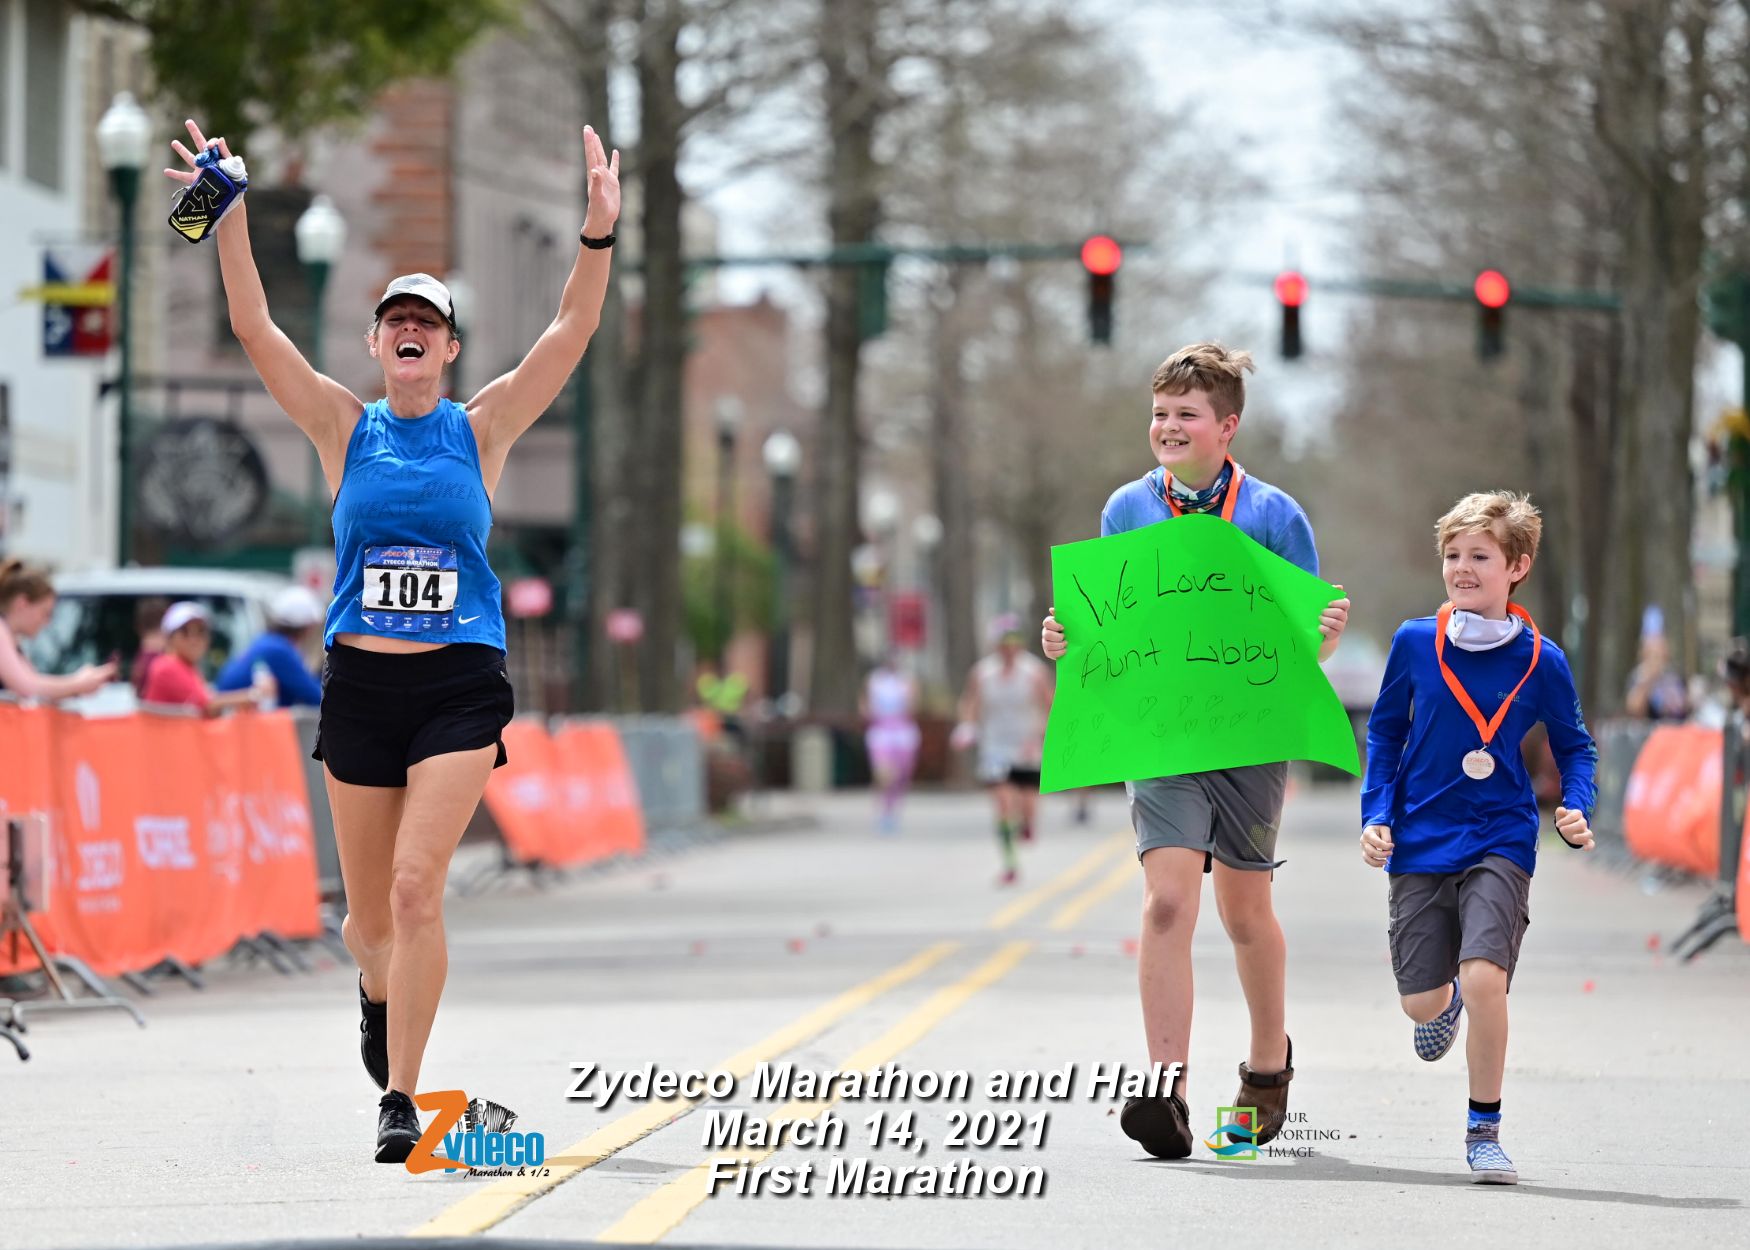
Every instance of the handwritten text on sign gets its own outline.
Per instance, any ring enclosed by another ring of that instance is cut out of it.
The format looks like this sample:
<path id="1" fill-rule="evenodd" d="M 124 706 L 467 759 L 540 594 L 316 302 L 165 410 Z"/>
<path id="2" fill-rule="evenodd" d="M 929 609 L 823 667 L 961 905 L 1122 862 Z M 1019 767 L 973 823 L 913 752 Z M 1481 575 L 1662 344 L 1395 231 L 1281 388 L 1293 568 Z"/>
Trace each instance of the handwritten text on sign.
<path id="1" fill-rule="evenodd" d="M 1267 550 L 1231 524 L 1210 516 L 1190 515 L 1119 535 L 1052 548 L 1055 610 L 1070 647 L 1058 664 L 1057 691 L 1045 741 L 1042 787 L 1046 791 L 1291 759 L 1315 760 L 1358 773 L 1356 742 L 1347 716 L 1318 663 L 1320 612 L 1343 592 Z"/>

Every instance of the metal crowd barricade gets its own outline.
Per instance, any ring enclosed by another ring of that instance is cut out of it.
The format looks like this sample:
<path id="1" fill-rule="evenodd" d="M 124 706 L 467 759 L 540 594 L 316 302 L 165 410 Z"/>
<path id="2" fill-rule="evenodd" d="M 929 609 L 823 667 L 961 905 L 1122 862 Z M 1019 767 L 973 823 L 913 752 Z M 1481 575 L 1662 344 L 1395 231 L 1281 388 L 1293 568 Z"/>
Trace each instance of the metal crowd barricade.
<path id="1" fill-rule="evenodd" d="M 337 957 L 350 958 L 341 939 L 341 922 L 345 909 L 344 887 L 331 807 L 329 801 L 322 762 L 311 758 L 308 748 L 314 744 L 320 709 L 309 706 L 289 708 L 296 732 L 307 793 L 318 873 L 318 884 L 324 937 Z"/>
<path id="2" fill-rule="evenodd" d="M 1655 726 L 1650 721 L 1618 719 L 1600 722 L 1594 728 L 1594 738 L 1598 751 L 1596 778 L 1597 799 L 1591 824 L 1598 850 L 1614 866 L 1626 866 L 1635 863 L 1628 850 L 1624 830 L 1625 797 L 1631 773 L 1642 749 Z"/>
<path id="3" fill-rule="evenodd" d="M 0 1036 L 12 1043 L 22 1061 L 31 1056 L 18 1035 L 26 1033 L 25 1014 L 103 1010 L 120 1010 L 129 1013 L 142 1029 L 146 1022 L 134 1005 L 119 997 L 78 958 L 50 954 L 29 919 L 32 912 L 47 906 L 49 870 L 52 854 L 48 815 L 40 812 L 6 817 L 3 837 L 4 871 L 0 878 L 0 941 L 10 940 L 15 948 L 20 936 L 30 945 L 53 997 L 27 1001 L 0 999 L 5 1018 L 0 1021 Z M 79 997 L 69 991 L 63 972 L 83 984 L 89 996 Z"/>
<path id="4" fill-rule="evenodd" d="M 1692 961 L 1724 936 L 1737 932 L 1737 876 L 1742 853 L 1747 801 L 1745 777 L 1750 768 L 1750 743 L 1746 736 L 1750 726 L 1742 710 L 1733 707 L 1722 730 L 1723 748 L 1719 840 L 1719 864 L 1715 882 L 1692 924 L 1672 943 L 1672 951 L 1686 962 Z"/>
<path id="5" fill-rule="evenodd" d="M 610 718 L 619 733 L 640 799 L 647 831 L 656 832 L 682 832 L 699 828 L 705 821 L 705 781 L 703 749 L 696 729 L 683 717 L 649 715 Z"/>

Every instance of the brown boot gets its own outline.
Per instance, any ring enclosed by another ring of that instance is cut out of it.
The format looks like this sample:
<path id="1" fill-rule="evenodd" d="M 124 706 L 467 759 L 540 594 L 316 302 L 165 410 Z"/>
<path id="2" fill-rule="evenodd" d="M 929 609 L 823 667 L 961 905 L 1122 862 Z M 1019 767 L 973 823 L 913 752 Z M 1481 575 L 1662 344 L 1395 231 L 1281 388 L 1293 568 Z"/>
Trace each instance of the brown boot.
<path id="1" fill-rule="evenodd" d="M 1182 1159 L 1191 1156 L 1194 1142 L 1189 1125 L 1188 1107 L 1182 1096 L 1175 1092 L 1165 1097 L 1134 1097 L 1127 1099 L 1120 1113 L 1120 1124 L 1123 1132 L 1142 1146 L 1150 1154 L 1161 1159 Z"/>
<path id="2" fill-rule="evenodd" d="M 1260 1074 L 1252 1071 L 1244 1061 L 1239 1066 L 1240 1088 L 1235 1097 L 1235 1105 L 1254 1107 L 1258 1112 L 1255 1143 L 1260 1146 L 1276 1138 L 1286 1122 L 1288 1099 L 1288 1086 L 1294 1075 L 1292 1060 L 1292 1042 L 1289 1038 L 1284 1069 L 1274 1074 Z"/>

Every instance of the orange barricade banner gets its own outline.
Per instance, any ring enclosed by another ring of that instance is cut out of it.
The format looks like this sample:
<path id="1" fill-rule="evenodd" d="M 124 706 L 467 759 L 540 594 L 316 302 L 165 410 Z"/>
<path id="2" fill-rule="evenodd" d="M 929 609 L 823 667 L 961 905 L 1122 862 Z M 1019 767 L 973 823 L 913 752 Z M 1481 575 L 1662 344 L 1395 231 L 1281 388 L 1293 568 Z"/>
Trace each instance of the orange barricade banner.
<path id="1" fill-rule="evenodd" d="M 53 851 L 58 834 L 53 796 L 52 749 L 53 721 L 59 714 L 48 708 L 0 703 L 0 821 L 9 816 L 37 816 L 50 830 L 50 856 L 42 888 L 52 891 L 55 867 Z M 12 972 L 36 962 L 23 938 L 9 938 L 0 944 L 0 973 Z M 32 922 L 47 944 L 53 947 L 53 922 L 43 910 L 46 898 L 33 898 Z M 0 861 L 4 860 L 4 843 L 0 841 Z"/>
<path id="2" fill-rule="evenodd" d="M 170 955 L 197 964 L 227 951 L 239 938 L 270 930 L 289 939 L 320 933 L 315 847 L 295 733 L 287 713 L 252 713 L 221 720 L 136 715 L 96 719 L 49 711 L 46 740 L 32 765 L 33 775 L 50 780 L 53 862 L 47 905 L 36 924 L 49 950 L 78 957 L 101 975 L 144 969 Z M 0 757 L 9 760 L 6 721 L 0 714 Z M 6 767 L 0 790 L 9 786 L 13 769 Z"/>
<path id="3" fill-rule="evenodd" d="M 513 859 L 520 863 L 553 862 L 557 828 L 563 821 L 561 787 L 553 741 L 541 720 L 519 717 L 506 726 L 502 734 L 508 762 L 491 773 L 484 795 L 488 809 L 497 824 Z"/>
<path id="4" fill-rule="evenodd" d="M 554 739 L 566 783 L 567 808 L 582 820 L 583 842 L 590 860 L 619 853 L 638 854 L 645 844 L 645 829 L 640 800 L 618 731 L 606 721 L 583 721 L 564 724 Z"/>
<path id="5" fill-rule="evenodd" d="M 246 935 L 266 931 L 288 939 L 314 938 L 321 935 L 320 892 L 314 831 L 297 730 L 290 713 L 281 711 L 208 723 L 211 728 L 230 726 L 236 730 L 241 748 L 241 767 L 235 792 L 239 799 L 246 832 L 242 897 L 248 901 L 239 926 Z"/>
<path id="6" fill-rule="evenodd" d="M 1640 858 L 1712 878 L 1718 871 L 1723 738 L 1720 731 L 1690 724 L 1655 728 L 1638 755 L 1625 792 L 1624 833 L 1629 851 Z"/>

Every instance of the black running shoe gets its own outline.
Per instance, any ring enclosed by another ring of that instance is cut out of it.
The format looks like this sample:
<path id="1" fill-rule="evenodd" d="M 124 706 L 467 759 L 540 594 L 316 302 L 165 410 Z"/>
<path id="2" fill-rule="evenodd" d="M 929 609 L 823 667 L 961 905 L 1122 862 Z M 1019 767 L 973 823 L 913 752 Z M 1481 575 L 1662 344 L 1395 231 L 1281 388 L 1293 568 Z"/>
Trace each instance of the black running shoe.
<path id="1" fill-rule="evenodd" d="M 1133 1097 L 1127 1099 L 1120 1113 L 1120 1126 L 1126 1135 L 1139 1143 L 1150 1154 L 1161 1159 L 1181 1159 L 1191 1156 L 1194 1142 L 1189 1125 L 1188 1107 L 1184 1099 L 1176 1093 L 1165 1097 Z"/>
<path id="2" fill-rule="evenodd" d="M 387 1051 L 387 1030 L 386 1003 L 371 1003 L 363 990 L 361 973 L 359 984 L 359 998 L 362 1017 L 360 1026 L 362 1057 L 367 1073 L 380 1089 L 387 1089 L 389 1066 Z"/>
<path id="3" fill-rule="evenodd" d="M 390 1091 L 381 1098 L 375 1161 L 379 1163 L 405 1163 L 422 1133 L 416 1109 L 410 1097 L 399 1091 Z"/>

